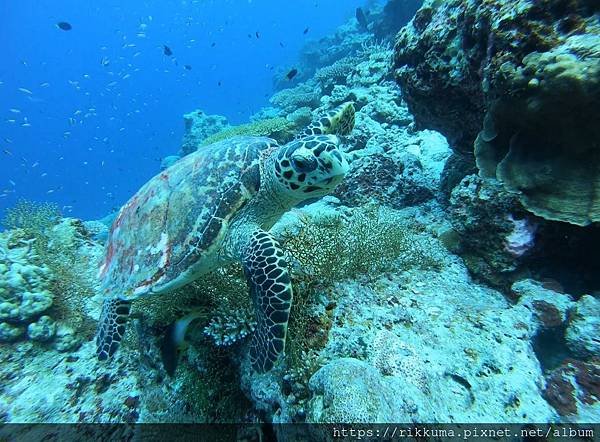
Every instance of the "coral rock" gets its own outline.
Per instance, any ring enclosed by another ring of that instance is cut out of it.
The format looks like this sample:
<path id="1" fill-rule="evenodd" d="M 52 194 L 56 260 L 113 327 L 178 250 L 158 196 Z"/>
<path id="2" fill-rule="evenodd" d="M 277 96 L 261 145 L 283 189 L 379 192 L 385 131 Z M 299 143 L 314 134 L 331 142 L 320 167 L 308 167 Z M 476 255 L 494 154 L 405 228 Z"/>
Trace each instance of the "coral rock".
<path id="1" fill-rule="evenodd" d="M 30 324 L 27 328 L 27 334 L 30 339 L 36 341 L 43 342 L 51 340 L 55 336 L 57 327 L 55 323 L 51 319 L 49 316 L 42 316 L 35 322 Z"/>
<path id="2" fill-rule="evenodd" d="M 566 333 L 566 340 L 569 347 L 577 356 L 584 357 L 595 356 L 600 358 L 600 302 L 598 299 L 588 295 L 584 295 L 575 305 L 569 317 L 569 322 Z"/>
<path id="3" fill-rule="evenodd" d="M 597 357 L 588 362 L 584 362 L 572 359 L 568 359 L 559 367 L 551 372 L 546 380 L 546 386 L 543 392 L 545 398 L 557 411 L 562 416 L 567 416 L 579 414 L 582 422 L 591 422 L 596 420 L 600 409 L 600 361 Z"/>
<path id="4" fill-rule="evenodd" d="M 496 177 L 510 190 L 518 193 L 520 201 L 527 210 L 543 218 L 583 225 L 600 220 L 600 157 L 597 152 L 600 135 L 600 25 L 598 4 L 591 1 L 543 1 L 519 0 L 515 2 L 463 0 L 440 1 L 428 0 L 411 21 L 398 35 L 395 48 L 396 77 L 419 126 L 427 126 L 442 132 L 457 151 L 470 155 L 474 146 L 477 163 L 482 175 Z"/>
<path id="5" fill-rule="evenodd" d="M 209 136 L 214 134 L 228 127 L 228 123 L 225 117 L 218 115 L 208 115 L 199 110 L 184 115 L 185 131 L 183 138 L 181 150 L 183 155 L 186 155 L 197 150 L 203 140 Z"/>
<path id="6" fill-rule="evenodd" d="M 362 205 L 374 199 L 393 208 L 399 208 L 416 205 L 433 198 L 433 190 L 428 179 L 424 176 L 422 165 L 417 157 L 409 153 L 402 153 L 398 155 L 393 155 L 385 153 L 372 154 L 353 161 L 350 171 L 343 182 L 337 187 L 334 193 L 344 204 L 352 206 Z"/>
<path id="7" fill-rule="evenodd" d="M 0 342 L 11 342 L 16 340 L 20 338 L 24 335 L 25 331 L 23 327 L 16 326 L 5 322 L 0 322 Z"/>

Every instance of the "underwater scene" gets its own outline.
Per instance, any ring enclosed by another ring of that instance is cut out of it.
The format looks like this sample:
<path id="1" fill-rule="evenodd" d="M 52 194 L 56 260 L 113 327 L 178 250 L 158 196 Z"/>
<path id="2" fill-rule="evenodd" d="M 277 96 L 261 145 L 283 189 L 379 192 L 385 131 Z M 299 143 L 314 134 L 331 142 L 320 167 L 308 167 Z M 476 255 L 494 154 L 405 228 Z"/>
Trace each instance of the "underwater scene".
<path id="1" fill-rule="evenodd" d="M 600 101 L 600 2 L 593 0 L 203 0 L 58 2 L 4 2 L 0 19 L 4 53 L 0 75 L 0 423 L 558 423 L 600 424 Z M 306 440 L 335 440 L 317 427 L 306 426 Z"/>

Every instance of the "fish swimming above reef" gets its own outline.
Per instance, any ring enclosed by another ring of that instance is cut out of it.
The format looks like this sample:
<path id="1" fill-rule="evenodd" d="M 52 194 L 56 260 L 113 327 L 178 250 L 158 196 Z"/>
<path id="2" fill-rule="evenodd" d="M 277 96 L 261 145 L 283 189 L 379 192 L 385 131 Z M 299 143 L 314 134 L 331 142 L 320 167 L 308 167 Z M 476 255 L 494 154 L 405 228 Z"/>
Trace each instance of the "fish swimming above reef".
<path id="1" fill-rule="evenodd" d="M 364 30 L 368 30 L 368 24 L 367 19 L 363 10 L 361 7 L 357 7 L 355 15 L 360 27 Z"/>
<path id="2" fill-rule="evenodd" d="M 298 71 L 298 70 L 294 68 L 295 69 L 290 70 L 286 75 L 286 78 L 289 80 L 291 80 L 297 75 Z"/>
<path id="3" fill-rule="evenodd" d="M 183 66 L 185 67 L 184 68 L 187 70 L 192 70 L 192 66 L 188 64 L 187 64 Z"/>
<path id="4" fill-rule="evenodd" d="M 163 51 L 164 55 L 168 56 L 172 56 L 173 54 L 172 50 L 167 46 L 165 45 L 163 45 Z"/>
<path id="5" fill-rule="evenodd" d="M 70 23 L 66 22 L 59 22 L 55 25 L 60 29 L 65 31 L 69 31 L 72 29 L 72 25 Z"/>

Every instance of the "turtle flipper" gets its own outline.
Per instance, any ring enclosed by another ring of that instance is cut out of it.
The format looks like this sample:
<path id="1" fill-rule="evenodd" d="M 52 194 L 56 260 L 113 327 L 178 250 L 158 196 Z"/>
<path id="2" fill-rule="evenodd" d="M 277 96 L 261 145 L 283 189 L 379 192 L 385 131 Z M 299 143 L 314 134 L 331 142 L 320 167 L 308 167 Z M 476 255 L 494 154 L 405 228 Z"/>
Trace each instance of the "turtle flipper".
<path id="1" fill-rule="evenodd" d="M 250 348 L 250 358 L 253 368 L 258 372 L 263 373 L 269 371 L 284 352 L 287 327 L 292 300 L 292 288 L 286 262 L 279 244 L 270 234 L 259 229 L 253 233 L 245 254 L 243 260 L 244 271 L 250 287 L 250 292 L 255 308 L 257 325 L 252 340 Z"/>
<path id="2" fill-rule="evenodd" d="M 131 302 L 119 299 L 108 299 L 104 302 L 101 314 L 96 339 L 96 352 L 99 360 L 104 361 L 113 356 L 117 350 L 125 332 L 125 327 L 130 310 Z"/>

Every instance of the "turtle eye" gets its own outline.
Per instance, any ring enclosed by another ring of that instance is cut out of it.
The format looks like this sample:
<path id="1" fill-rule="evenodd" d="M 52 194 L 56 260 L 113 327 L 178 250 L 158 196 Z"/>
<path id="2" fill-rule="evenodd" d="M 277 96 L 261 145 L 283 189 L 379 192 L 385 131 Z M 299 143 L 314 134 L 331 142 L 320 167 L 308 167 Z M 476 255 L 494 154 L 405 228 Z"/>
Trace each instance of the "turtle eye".
<path id="1" fill-rule="evenodd" d="M 314 171 L 317 167 L 317 163 L 316 159 L 297 156 L 292 158 L 292 164 L 295 169 L 299 172 L 309 172 Z"/>

